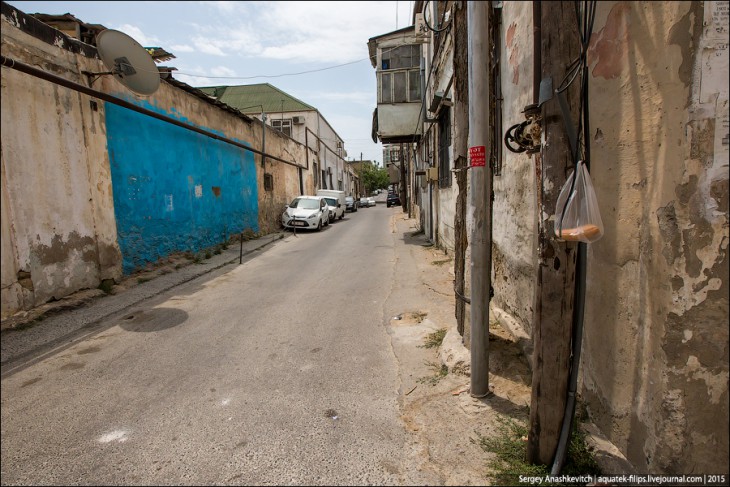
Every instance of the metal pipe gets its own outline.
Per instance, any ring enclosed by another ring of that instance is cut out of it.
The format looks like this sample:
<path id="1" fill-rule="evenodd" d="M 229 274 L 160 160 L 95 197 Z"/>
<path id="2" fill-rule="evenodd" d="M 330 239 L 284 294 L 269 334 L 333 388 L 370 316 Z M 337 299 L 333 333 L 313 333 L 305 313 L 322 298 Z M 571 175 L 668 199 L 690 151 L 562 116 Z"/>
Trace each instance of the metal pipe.
<path id="1" fill-rule="evenodd" d="M 473 166 L 470 160 L 471 172 L 470 211 L 472 215 L 471 250 L 471 303 L 470 314 L 471 344 L 471 396 L 480 398 L 489 395 L 489 357 L 488 353 L 490 280 L 491 276 L 491 175 L 489 165 Z M 489 82 L 490 78 L 489 47 L 489 2 L 467 2 L 469 111 L 469 148 L 480 147 L 484 150 L 491 146 L 489 142 L 489 113 L 484 107 L 489 107 Z"/>
<path id="2" fill-rule="evenodd" d="M 263 152 L 233 140 L 182 122 L 173 118 L 162 115 L 155 112 L 138 106 L 121 99 L 52 74 L 15 60 L 8 58 L 4 56 L 0 56 L 0 64 L 5 67 L 11 68 L 85 94 L 122 107 L 172 124 L 238 147 L 243 149 L 295 167 L 303 167 L 300 165 Z"/>

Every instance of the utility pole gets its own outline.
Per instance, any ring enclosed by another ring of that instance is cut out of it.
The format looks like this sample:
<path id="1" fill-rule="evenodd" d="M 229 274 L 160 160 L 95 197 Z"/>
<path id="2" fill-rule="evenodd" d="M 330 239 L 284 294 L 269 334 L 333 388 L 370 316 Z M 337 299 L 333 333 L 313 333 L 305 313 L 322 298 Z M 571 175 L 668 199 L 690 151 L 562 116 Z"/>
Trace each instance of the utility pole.
<path id="1" fill-rule="evenodd" d="M 470 394 L 474 397 L 486 397 L 489 393 L 489 357 L 488 350 L 489 328 L 489 306 L 491 282 L 491 169 L 487 162 L 486 150 L 490 147 L 489 110 L 490 63 L 489 54 L 489 11 L 491 2 L 467 2 L 469 109 L 469 160 L 471 175 L 471 187 L 468 213 L 472 215 L 471 250 L 471 302 L 470 315 L 471 387 Z"/>
<path id="2" fill-rule="evenodd" d="M 527 452 L 528 461 L 535 464 L 550 465 L 555 455 L 565 409 L 569 375 L 575 273 L 576 245 L 557 240 L 554 234 L 554 223 L 548 219 L 555 213 L 557 198 L 572 164 L 571 150 L 558 100 L 554 98 L 541 106 L 542 140 L 549 140 L 534 157 L 536 174 L 537 250 L 536 278 L 533 311 L 533 356 L 532 391 Z M 558 87 L 568 71 L 568 67 L 576 58 L 580 51 L 574 2 L 534 2 L 535 54 L 540 60 L 535 69 L 541 80 L 552 79 L 552 87 Z M 579 101 L 579 89 L 570 89 L 567 93 L 572 119 L 577 120 Z"/>

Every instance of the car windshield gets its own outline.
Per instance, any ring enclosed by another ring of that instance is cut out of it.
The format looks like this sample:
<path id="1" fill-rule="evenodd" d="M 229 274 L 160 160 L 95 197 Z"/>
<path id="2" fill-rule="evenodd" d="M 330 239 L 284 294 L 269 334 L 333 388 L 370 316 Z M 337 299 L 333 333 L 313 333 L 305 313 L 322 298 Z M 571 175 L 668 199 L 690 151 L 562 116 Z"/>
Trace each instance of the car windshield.
<path id="1" fill-rule="evenodd" d="M 325 200 L 329 206 L 337 206 L 337 200 L 334 198 L 325 198 Z"/>
<path id="2" fill-rule="evenodd" d="M 289 206 L 292 208 L 311 209 L 319 209 L 320 205 L 319 200 L 315 199 L 295 198 Z"/>

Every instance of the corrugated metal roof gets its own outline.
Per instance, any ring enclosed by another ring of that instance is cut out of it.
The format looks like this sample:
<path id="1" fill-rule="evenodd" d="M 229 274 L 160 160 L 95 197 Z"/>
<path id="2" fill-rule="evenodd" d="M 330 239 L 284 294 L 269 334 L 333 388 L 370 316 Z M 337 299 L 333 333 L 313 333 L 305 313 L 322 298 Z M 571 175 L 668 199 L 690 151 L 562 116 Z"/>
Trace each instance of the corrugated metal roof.
<path id="1" fill-rule="evenodd" d="M 229 86 L 214 86 L 197 88 L 202 91 L 215 97 L 220 101 L 239 110 L 244 113 L 261 113 L 259 105 L 263 106 L 264 111 L 269 113 L 313 111 L 317 109 L 267 83 L 260 84 Z"/>

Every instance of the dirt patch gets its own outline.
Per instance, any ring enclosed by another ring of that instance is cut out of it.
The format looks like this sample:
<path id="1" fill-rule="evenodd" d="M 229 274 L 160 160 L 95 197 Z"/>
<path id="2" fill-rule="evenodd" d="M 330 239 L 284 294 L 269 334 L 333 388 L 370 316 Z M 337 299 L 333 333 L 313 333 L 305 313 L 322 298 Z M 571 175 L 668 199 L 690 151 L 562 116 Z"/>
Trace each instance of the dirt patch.
<path id="1" fill-rule="evenodd" d="M 499 434 L 495 418 L 503 416 L 523 420 L 527 419 L 531 394 L 530 389 L 531 378 L 529 366 L 517 339 L 495 322 L 490 324 L 489 361 L 489 379 L 491 395 L 481 400 L 470 396 L 470 353 L 463 346 L 461 337 L 456 330 L 453 261 L 444 251 L 434 246 L 424 246 L 425 236 L 404 232 L 412 260 L 402 262 L 417 269 L 423 301 L 411 303 L 413 307 L 390 321 L 394 350 L 399 360 L 402 385 L 400 398 L 402 419 L 406 430 L 411 436 L 409 442 L 410 456 L 419 466 L 419 481 L 432 485 L 484 485 L 490 483 L 487 467 L 489 456 L 479 445 L 479 439 Z M 443 329 L 447 331 L 439 347 L 427 347 L 425 343 L 434 338 L 434 333 Z M 397 222 L 400 228 L 414 220 L 403 219 L 407 222 Z M 428 311 L 427 317 L 420 318 L 418 311 Z"/>

